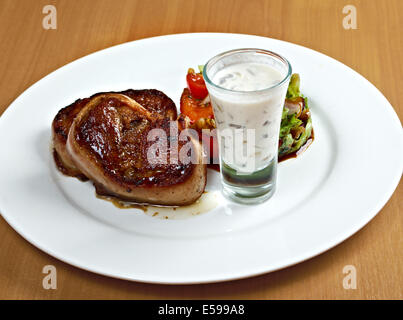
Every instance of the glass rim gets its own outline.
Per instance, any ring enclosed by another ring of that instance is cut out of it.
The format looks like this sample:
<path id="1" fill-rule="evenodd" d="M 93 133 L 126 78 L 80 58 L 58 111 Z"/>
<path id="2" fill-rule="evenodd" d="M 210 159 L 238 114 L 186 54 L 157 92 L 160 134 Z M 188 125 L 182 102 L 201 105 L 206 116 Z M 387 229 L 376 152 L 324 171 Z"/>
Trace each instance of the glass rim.
<path id="1" fill-rule="evenodd" d="M 292 68 L 290 62 L 284 57 L 272 51 L 258 48 L 241 48 L 237 49 L 234 49 L 226 51 L 216 55 L 207 61 L 203 68 L 203 77 L 206 82 L 210 85 L 221 90 L 233 93 L 242 94 L 248 94 L 259 93 L 271 90 L 275 88 L 280 86 L 290 78 L 292 74 Z M 278 59 L 286 65 L 288 69 L 287 73 L 284 78 L 280 81 L 269 87 L 257 90 L 249 91 L 241 91 L 225 88 L 215 83 L 208 77 L 207 72 L 207 68 L 209 64 L 216 63 L 220 59 L 227 56 L 237 53 L 247 53 L 250 52 L 268 55 L 274 57 Z"/>

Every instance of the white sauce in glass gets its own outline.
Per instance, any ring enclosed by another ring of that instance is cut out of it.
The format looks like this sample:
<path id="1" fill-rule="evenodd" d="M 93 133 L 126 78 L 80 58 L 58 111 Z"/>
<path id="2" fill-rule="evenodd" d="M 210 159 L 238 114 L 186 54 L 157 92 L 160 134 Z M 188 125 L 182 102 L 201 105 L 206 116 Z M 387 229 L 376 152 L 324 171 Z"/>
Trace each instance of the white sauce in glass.
<path id="1" fill-rule="evenodd" d="M 260 170 L 266 167 L 277 155 L 279 133 L 281 118 L 287 87 L 287 83 L 267 91 L 251 92 L 272 87 L 285 77 L 279 71 L 267 64 L 252 62 L 244 62 L 225 67 L 213 76 L 212 80 L 217 86 L 236 91 L 243 91 L 243 94 L 218 89 L 209 87 L 210 98 L 212 103 L 219 133 L 226 129 L 234 130 L 239 129 L 254 129 L 255 137 L 254 152 L 246 157 L 239 157 L 236 149 L 233 157 L 228 157 L 223 150 L 228 148 L 221 135 L 219 142 L 223 161 L 239 172 L 246 171 L 246 161 L 254 161 L 254 171 Z M 247 155 L 247 143 L 252 143 L 244 136 L 243 154 Z"/>
<path id="2" fill-rule="evenodd" d="M 253 91 L 265 89 L 270 87 L 281 81 L 283 77 L 279 71 L 266 64 L 255 63 L 249 62 L 251 63 L 242 63 L 231 65 L 217 72 L 212 79 L 214 83 L 224 88 L 237 91 Z"/>

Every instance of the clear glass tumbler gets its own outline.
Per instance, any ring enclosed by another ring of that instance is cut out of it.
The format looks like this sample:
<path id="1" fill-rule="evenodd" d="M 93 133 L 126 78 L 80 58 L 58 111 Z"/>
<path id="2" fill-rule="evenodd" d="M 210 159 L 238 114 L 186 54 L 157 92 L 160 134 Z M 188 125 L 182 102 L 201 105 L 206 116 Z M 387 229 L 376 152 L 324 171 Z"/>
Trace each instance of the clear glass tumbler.
<path id="1" fill-rule="evenodd" d="M 224 194 L 237 202 L 250 204 L 263 202 L 272 196 L 276 187 L 276 179 L 278 142 L 282 111 L 287 90 L 292 71 L 290 63 L 283 57 L 273 52 L 260 49 L 245 48 L 233 50 L 222 53 L 210 59 L 204 67 L 203 74 L 211 100 L 217 126 L 220 155 L 221 174 Z"/>

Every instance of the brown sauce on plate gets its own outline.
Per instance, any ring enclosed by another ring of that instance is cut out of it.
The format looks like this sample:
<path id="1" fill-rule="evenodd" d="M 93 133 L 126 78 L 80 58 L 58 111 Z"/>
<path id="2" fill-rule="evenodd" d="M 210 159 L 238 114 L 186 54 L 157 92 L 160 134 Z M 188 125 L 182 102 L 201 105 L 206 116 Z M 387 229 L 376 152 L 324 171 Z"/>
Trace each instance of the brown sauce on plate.
<path id="1" fill-rule="evenodd" d="M 136 203 L 124 201 L 112 196 L 109 196 L 101 195 L 96 192 L 96 198 L 111 202 L 114 206 L 120 209 L 139 209 L 147 213 L 148 207 L 149 206 Z"/>
<path id="2" fill-rule="evenodd" d="M 288 154 L 278 159 L 278 163 L 279 162 L 285 161 L 292 158 L 296 158 L 300 155 L 311 145 L 314 140 L 314 130 L 312 129 L 311 137 L 305 142 L 306 143 L 299 148 L 301 149 L 299 149 L 294 152 L 290 154 Z"/>
<path id="3" fill-rule="evenodd" d="M 148 216 L 160 219 L 184 219 L 204 213 L 209 211 L 215 208 L 219 204 L 218 197 L 217 193 L 208 193 L 206 190 L 198 200 L 192 204 L 183 206 L 179 206 L 175 207 L 171 206 L 163 206 L 144 204 L 136 203 L 122 200 L 113 196 L 107 195 L 103 195 L 96 192 L 96 198 L 107 201 L 111 203 L 116 207 L 120 209 L 139 209 L 143 211 Z"/>

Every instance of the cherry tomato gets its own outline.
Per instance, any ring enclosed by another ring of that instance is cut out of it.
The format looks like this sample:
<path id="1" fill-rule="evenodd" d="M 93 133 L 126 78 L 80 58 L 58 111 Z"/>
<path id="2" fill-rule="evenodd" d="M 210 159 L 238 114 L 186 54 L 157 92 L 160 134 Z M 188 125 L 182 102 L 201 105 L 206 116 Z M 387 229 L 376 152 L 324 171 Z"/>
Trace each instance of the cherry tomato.
<path id="1" fill-rule="evenodd" d="M 211 103 L 202 104 L 200 100 L 195 99 L 193 95 L 189 89 L 185 88 L 182 94 L 180 102 L 180 112 L 189 117 L 191 121 L 196 121 L 201 118 L 205 118 L 214 119 L 214 114 L 212 108 Z"/>
<path id="2" fill-rule="evenodd" d="M 192 96 L 197 99 L 203 99 L 207 97 L 208 93 L 203 77 L 201 73 L 195 73 L 194 69 L 190 68 L 189 67 L 188 72 L 188 73 L 186 77 L 188 89 L 189 89 Z"/>
<path id="3" fill-rule="evenodd" d="M 210 102 L 206 103 L 202 103 L 202 101 L 194 98 L 191 94 L 189 88 L 184 88 L 180 101 L 180 109 L 181 113 L 179 117 L 179 122 L 182 129 L 187 128 L 192 128 L 197 130 L 199 134 L 199 140 L 202 141 L 205 148 L 210 148 L 205 152 L 210 155 L 211 164 L 218 159 L 218 146 L 215 131 L 210 132 L 206 131 L 202 135 L 202 129 L 209 129 L 211 130 L 215 128 L 214 122 L 209 120 L 215 119 L 211 104 Z"/>
<path id="4" fill-rule="evenodd" d="M 203 143 L 206 153 L 210 155 L 210 159 L 211 163 L 218 161 L 218 148 L 216 132 L 214 131 L 208 131 L 215 129 L 214 115 L 211 103 L 202 101 L 209 95 L 202 75 L 201 73 L 195 73 L 194 69 L 190 68 L 186 77 L 188 88 L 185 88 L 180 99 L 180 108 L 181 114 L 179 118 L 179 122 L 183 128 L 186 127 L 196 129 L 199 134 L 199 140 Z M 207 129 L 203 134 L 202 129 Z"/>

